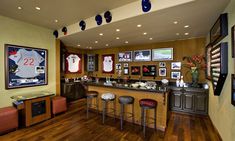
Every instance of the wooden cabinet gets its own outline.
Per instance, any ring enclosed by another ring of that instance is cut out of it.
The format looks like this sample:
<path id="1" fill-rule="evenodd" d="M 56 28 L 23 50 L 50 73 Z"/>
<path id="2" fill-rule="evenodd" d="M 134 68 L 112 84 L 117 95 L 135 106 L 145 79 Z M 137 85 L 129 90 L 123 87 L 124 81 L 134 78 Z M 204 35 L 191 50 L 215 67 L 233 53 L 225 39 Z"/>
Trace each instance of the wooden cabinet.
<path id="1" fill-rule="evenodd" d="M 84 56 L 85 60 L 84 63 L 85 69 L 85 70 L 89 72 L 98 71 L 98 54 L 88 54 Z"/>
<path id="2" fill-rule="evenodd" d="M 172 89 L 170 96 L 170 109 L 173 111 L 189 113 L 194 114 L 207 114 L 208 110 L 208 91 L 203 89 L 191 88 L 172 88 L 171 91 Z"/>
<path id="3" fill-rule="evenodd" d="M 72 101 L 85 97 L 85 90 L 84 86 L 81 83 L 77 82 L 72 82 L 68 83 L 62 83 L 61 92 L 61 96 L 66 97 L 68 101 Z"/>

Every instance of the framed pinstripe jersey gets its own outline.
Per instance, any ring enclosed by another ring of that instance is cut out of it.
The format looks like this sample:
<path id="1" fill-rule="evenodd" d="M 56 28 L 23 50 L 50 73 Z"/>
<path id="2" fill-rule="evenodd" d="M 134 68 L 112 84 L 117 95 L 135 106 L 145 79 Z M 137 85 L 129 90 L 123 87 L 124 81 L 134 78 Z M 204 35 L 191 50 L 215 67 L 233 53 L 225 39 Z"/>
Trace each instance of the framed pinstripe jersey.
<path id="1" fill-rule="evenodd" d="M 6 89 L 19 88 L 24 87 L 35 86 L 46 85 L 47 83 L 47 51 L 46 49 L 42 49 L 29 47 L 19 46 L 15 45 L 5 44 L 5 85 Z"/>

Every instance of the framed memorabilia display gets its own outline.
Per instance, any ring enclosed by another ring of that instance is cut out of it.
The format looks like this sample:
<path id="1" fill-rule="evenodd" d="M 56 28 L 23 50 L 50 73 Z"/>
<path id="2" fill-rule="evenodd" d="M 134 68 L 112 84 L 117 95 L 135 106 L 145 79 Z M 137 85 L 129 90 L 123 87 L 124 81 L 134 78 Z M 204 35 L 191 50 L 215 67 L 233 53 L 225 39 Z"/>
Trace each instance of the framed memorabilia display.
<path id="1" fill-rule="evenodd" d="M 166 68 L 159 68 L 159 76 L 166 76 Z"/>
<path id="2" fill-rule="evenodd" d="M 66 58 L 65 63 L 65 73 L 82 73 L 82 56 L 81 54 L 71 53 L 66 53 L 65 60 Z"/>
<path id="3" fill-rule="evenodd" d="M 220 41 L 225 37 L 228 35 L 228 22 L 227 13 L 223 13 L 225 14 L 221 14 L 219 18 L 217 20 L 213 26 L 210 31 L 210 42 L 212 45 L 212 46 L 216 44 Z"/>
<path id="4" fill-rule="evenodd" d="M 148 66 L 144 65 L 142 67 L 142 75 L 145 76 L 156 76 L 156 66 L 154 65 L 146 65 Z"/>
<path id="5" fill-rule="evenodd" d="M 121 64 L 119 63 L 117 64 L 116 65 L 116 70 L 121 70 Z"/>
<path id="6" fill-rule="evenodd" d="M 158 49 L 152 49 L 152 61 L 158 61 L 169 60 L 173 60 L 173 48 L 160 48 Z"/>
<path id="7" fill-rule="evenodd" d="M 206 78 L 210 80 L 211 78 L 211 69 L 210 71 L 211 63 L 211 52 L 212 46 L 209 44 L 206 48 L 206 54 L 205 52 L 206 56 L 206 59 L 205 57 L 206 61 L 206 68 L 205 72 L 206 74 Z"/>
<path id="8" fill-rule="evenodd" d="M 172 62 L 171 65 L 171 69 L 174 70 L 181 70 L 181 62 Z"/>
<path id="9" fill-rule="evenodd" d="M 5 44 L 5 88 L 8 89 L 27 87 L 45 85 L 47 85 L 48 81 L 48 72 L 47 74 L 48 68 L 47 69 L 48 60 L 48 51 L 45 49 L 21 46 L 8 44 Z"/>
<path id="10" fill-rule="evenodd" d="M 122 52 L 118 53 L 118 61 L 121 62 L 128 62 L 132 61 L 132 51 L 125 51 L 127 52 Z"/>
<path id="11" fill-rule="evenodd" d="M 140 68 L 141 70 L 140 66 L 131 66 L 131 75 L 140 75 Z"/>
<path id="12" fill-rule="evenodd" d="M 102 55 L 102 72 L 105 73 L 109 73 L 113 74 L 114 72 L 115 56 L 114 54 L 104 54 L 106 55 Z"/>
<path id="13" fill-rule="evenodd" d="M 151 50 L 136 50 L 138 51 L 134 51 L 133 55 L 134 61 L 151 61 Z"/>
<path id="14" fill-rule="evenodd" d="M 129 64 L 128 63 L 124 63 L 123 66 L 124 67 L 129 67 Z"/>
<path id="15" fill-rule="evenodd" d="M 175 79 L 180 78 L 181 74 L 181 72 L 171 72 L 171 79 Z"/>
<path id="16" fill-rule="evenodd" d="M 232 58 L 235 58 L 235 25 L 234 25 L 231 30 L 231 36 L 232 50 Z"/>
<path id="17" fill-rule="evenodd" d="M 127 67 L 126 66 L 123 70 L 123 74 L 125 75 L 129 75 L 129 68 Z"/>
<path id="18" fill-rule="evenodd" d="M 166 67 L 166 63 L 164 62 L 159 62 L 159 67 Z"/>
<path id="19" fill-rule="evenodd" d="M 234 107 L 235 105 L 235 76 L 233 73 L 231 76 L 231 86 L 232 84 L 231 89 L 231 103 Z"/>

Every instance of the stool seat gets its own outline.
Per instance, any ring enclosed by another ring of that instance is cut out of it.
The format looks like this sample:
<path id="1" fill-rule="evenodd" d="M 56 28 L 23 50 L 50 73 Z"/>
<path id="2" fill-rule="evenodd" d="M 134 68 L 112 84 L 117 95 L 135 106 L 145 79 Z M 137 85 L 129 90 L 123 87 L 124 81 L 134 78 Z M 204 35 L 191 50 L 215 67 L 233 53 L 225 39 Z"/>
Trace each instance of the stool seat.
<path id="1" fill-rule="evenodd" d="M 99 93 L 96 91 L 87 91 L 86 94 L 87 97 L 97 97 Z"/>
<path id="2" fill-rule="evenodd" d="M 111 93 L 105 93 L 101 95 L 102 100 L 114 100 L 115 98 L 115 94 Z"/>
<path id="3" fill-rule="evenodd" d="M 122 104 L 133 104 L 134 102 L 134 97 L 130 96 L 120 96 L 119 99 L 119 103 Z"/>
<path id="4" fill-rule="evenodd" d="M 155 108 L 157 105 L 157 101 L 156 101 L 152 99 L 141 99 L 139 102 L 140 106 L 143 107 Z"/>

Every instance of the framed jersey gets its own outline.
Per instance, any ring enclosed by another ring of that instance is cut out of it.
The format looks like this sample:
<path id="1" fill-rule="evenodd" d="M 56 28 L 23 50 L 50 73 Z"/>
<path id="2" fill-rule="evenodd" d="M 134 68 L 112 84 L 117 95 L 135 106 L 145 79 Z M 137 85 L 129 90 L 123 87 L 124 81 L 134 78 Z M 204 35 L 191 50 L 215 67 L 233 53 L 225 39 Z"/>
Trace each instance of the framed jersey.
<path id="1" fill-rule="evenodd" d="M 82 56 L 81 54 L 71 53 L 66 53 L 65 61 L 66 63 L 65 62 L 65 67 L 66 69 L 65 68 L 66 73 L 82 73 Z"/>
<path id="2" fill-rule="evenodd" d="M 29 47 L 6 44 L 5 45 L 5 88 L 8 89 L 18 88 L 34 86 L 47 85 L 48 81 L 47 72 L 47 51 L 46 49 L 42 49 Z"/>
<path id="3" fill-rule="evenodd" d="M 113 74 L 114 72 L 114 66 L 115 62 L 114 61 L 115 55 L 113 54 L 105 54 L 107 55 L 102 55 L 102 72 L 104 73 L 108 73 Z"/>

